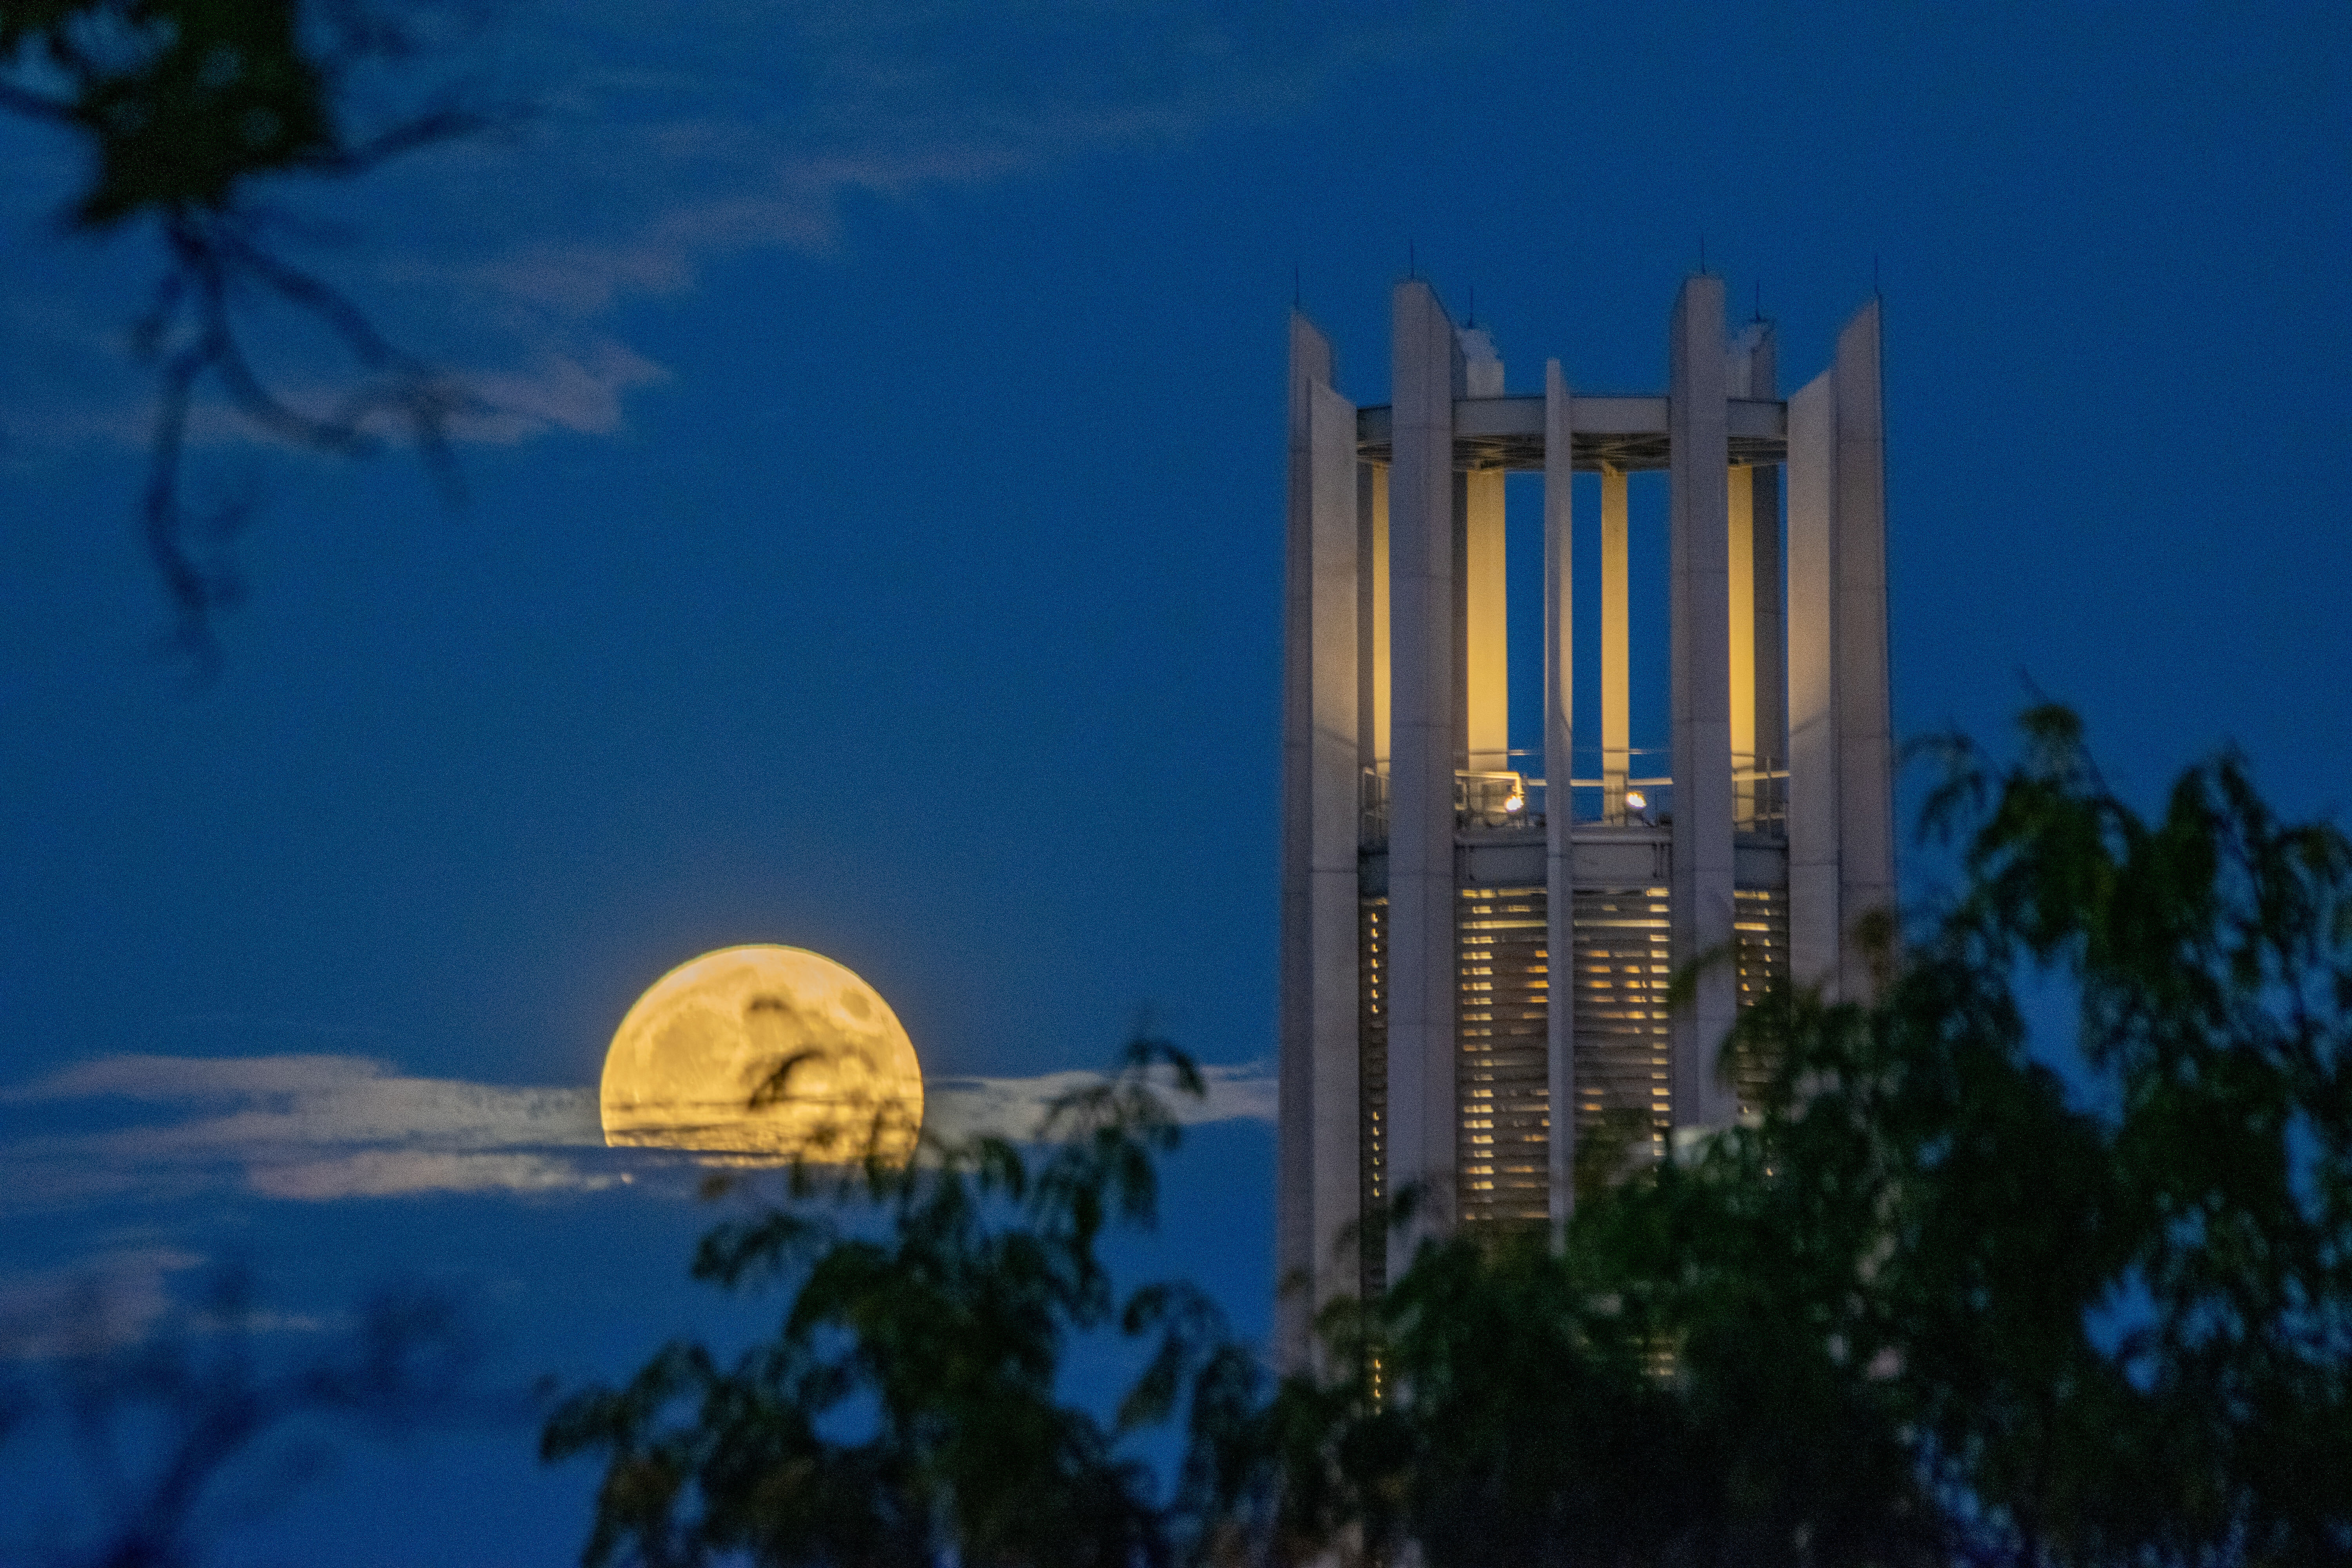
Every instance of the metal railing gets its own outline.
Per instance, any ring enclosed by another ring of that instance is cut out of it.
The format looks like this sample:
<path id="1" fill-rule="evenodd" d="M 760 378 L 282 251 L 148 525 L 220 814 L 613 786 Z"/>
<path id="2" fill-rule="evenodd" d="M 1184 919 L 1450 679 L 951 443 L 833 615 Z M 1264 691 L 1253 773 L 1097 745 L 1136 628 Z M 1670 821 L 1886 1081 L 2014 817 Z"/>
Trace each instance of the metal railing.
<path id="1" fill-rule="evenodd" d="M 1576 748 L 1572 754 L 1574 776 L 1570 781 L 1575 820 L 1611 826 L 1654 826 L 1670 818 L 1672 811 L 1672 778 L 1666 771 L 1671 756 L 1665 748 L 1606 748 L 1588 746 Z"/>
<path id="2" fill-rule="evenodd" d="M 1577 749 L 1575 774 L 1570 782 L 1578 821 L 1614 826 L 1652 826 L 1671 820 L 1674 807 L 1674 780 L 1660 765 L 1672 763 L 1665 748 L 1590 749 Z M 1779 758 L 1747 752 L 1731 754 L 1734 828 L 1741 833 L 1778 834 L 1785 829 L 1787 770 Z"/>
<path id="3" fill-rule="evenodd" d="M 1540 828 L 1544 824 L 1545 781 L 1527 778 L 1523 773 L 1507 769 L 1475 771 L 1457 768 L 1454 780 L 1454 805 L 1457 828 L 1486 829 Z"/>
<path id="4" fill-rule="evenodd" d="M 1389 837 L 1389 773 L 1385 763 L 1362 767 L 1360 775 L 1360 844 L 1368 847 L 1385 846 Z"/>
<path id="5" fill-rule="evenodd" d="M 1672 775 L 1657 770 L 1670 760 L 1665 748 L 1577 749 L 1575 775 L 1568 780 L 1564 798 L 1575 822 L 1621 826 L 1654 826 L 1670 823 L 1675 805 Z M 1538 829 L 1545 825 L 1551 795 L 1546 781 L 1512 763 L 1540 762 L 1541 752 L 1530 750 L 1477 753 L 1482 767 L 1457 766 L 1454 776 L 1455 827 L 1482 830 Z M 1734 753 L 1731 758 L 1734 831 L 1774 836 L 1786 831 L 1788 771 L 1778 758 L 1752 753 Z M 1386 763 L 1361 769 L 1360 841 L 1369 847 L 1385 844 L 1389 836 L 1391 782 Z"/>
<path id="6" fill-rule="evenodd" d="M 1734 829 L 1777 836 L 1786 834 L 1788 773 L 1784 760 L 1766 754 L 1733 752 Z"/>
<path id="7" fill-rule="evenodd" d="M 1531 749 L 1476 754 L 1480 763 L 1505 764 L 1475 769 L 1458 765 L 1454 772 L 1454 802 L 1456 828 L 1480 830 L 1537 830 L 1544 827 L 1548 794 L 1545 781 L 1507 764 L 1541 756 Z M 1384 763 L 1360 770 L 1360 842 L 1370 847 L 1386 843 L 1389 833 L 1391 783 L 1388 766 Z"/>

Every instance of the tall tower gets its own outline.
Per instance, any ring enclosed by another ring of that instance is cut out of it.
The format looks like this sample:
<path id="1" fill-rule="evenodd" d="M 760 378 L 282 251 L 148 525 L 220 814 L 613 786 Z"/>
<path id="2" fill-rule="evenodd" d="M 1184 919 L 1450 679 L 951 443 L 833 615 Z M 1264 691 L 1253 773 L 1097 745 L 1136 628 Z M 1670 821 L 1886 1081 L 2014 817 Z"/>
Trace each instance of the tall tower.
<path id="1" fill-rule="evenodd" d="M 1855 919 L 1895 898 L 1878 303 L 1866 304 L 1840 333 L 1832 367 L 1783 402 L 1773 331 L 1761 320 L 1727 338 L 1720 279 L 1687 278 L 1669 315 L 1665 394 L 1578 394 L 1549 360 L 1540 393 L 1510 394 L 1488 333 L 1456 328 L 1426 281 L 1393 290 L 1391 405 L 1358 408 L 1338 392 L 1329 342 L 1300 313 L 1291 316 L 1283 779 L 1277 1338 L 1286 1364 L 1304 1363 L 1317 1309 L 1386 1282 L 1390 1249 L 1464 1223 L 1564 1217 L 1578 1135 L 1601 1129 L 1662 1153 L 1676 1131 L 1729 1124 L 1742 1098 L 1718 1058 L 1738 1009 L 1781 973 L 1859 996 L 1869 979 L 1853 940 Z M 1629 485 L 1666 484 L 1671 690 L 1665 755 L 1631 747 Z M 1513 671 L 1507 656 L 1504 489 L 1510 472 L 1542 476 L 1542 670 Z M 1598 474 L 1599 625 L 1578 627 L 1572 615 L 1573 473 Z M 1540 682 L 1545 724 L 1539 751 L 1510 747 L 1513 681 Z M 1408 1183 L 1425 1194 L 1411 1230 L 1387 1242 L 1361 1218 Z M 1572 675 L 1578 657 L 1598 661 L 1599 713 L 1574 712 Z M 1686 1005 L 1665 1006 L 1675 968 L 1712 953 Z"/>

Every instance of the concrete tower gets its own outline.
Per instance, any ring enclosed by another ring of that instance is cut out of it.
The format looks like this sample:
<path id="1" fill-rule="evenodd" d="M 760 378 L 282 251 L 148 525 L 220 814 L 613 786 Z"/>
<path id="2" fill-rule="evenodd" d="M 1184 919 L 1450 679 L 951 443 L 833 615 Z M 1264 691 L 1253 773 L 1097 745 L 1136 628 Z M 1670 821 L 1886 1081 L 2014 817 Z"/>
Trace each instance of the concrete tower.
<path id="1" fill-rule="evenodd" d="M 1761 320 L 1727 339 L 1720 279 L 1686 279 L 1668 319 L 1665 394 L 1572 393 L 1557 359 L 1547 363 L 1541 393 L 1511 395 L 1488 333 L 1456 328 L 1427 282 L 1408 280 L 1393 291 L 1391 405 L 1358 409 L 1337 391 L 1330 344 L 1303 315 L 1291 316 L 1283 795 L 1277 1340 L 1286 1363 L 1303 1363 L 1320 1305 L 1385 1283 L 1390 1252 L 1462 1223 L 1565 1217 L 1578 1133 L 1606 1126 L 1662 1154 L 1676 1131 L 1729 1124 L 1742 1098 L 1718 1060 L 1738 1009 L 1785 973 L 1851 997 L 1869 983 L 1852 940 L 1856 918 L 1895 898 L 1878 310 L 1874 300 L 1843 329 L 1832 367 L 1786 402 L 1778 396 L 1775 337 Z M 1631 747 L 1628 484 L 1650 472 L 1666 482 L 1671 691 L 1665 756 Z M 1507 656 L 1504 489 L 1509 472 L 1542 475 L 1542 670 L 1512 671 Z M 1571 616 L 1575 472 L 1598 474 L 1599 626 L 1580 629 Z M 1545 726 L 1539 752 L 1510 747 L 1513 681 L 1540 682 Z M 1385 1242 L 1361 1217 L 1408 1183 L 1425 1194 L 1412 1228 Z M 1668 1011 L 1664 993 L 1676 966 L 1715 952 L 1688 1005 Z M 1600 712 L 1573 711 L 1573 660 L 1598 661 Z"/>

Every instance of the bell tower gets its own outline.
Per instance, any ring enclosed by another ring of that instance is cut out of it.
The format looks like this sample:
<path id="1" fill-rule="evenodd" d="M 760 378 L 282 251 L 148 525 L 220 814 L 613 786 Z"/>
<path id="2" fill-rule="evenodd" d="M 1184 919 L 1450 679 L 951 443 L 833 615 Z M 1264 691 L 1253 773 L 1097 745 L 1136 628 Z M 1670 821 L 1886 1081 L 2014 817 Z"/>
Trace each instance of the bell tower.
<path id="1" fill-rule="evenodd" d="M 1832 366 L 1787 400 L 1778 394 L 1776 335 L 1761 319 L 1729 336 L 1720 279 L 1687 278 L 1669 312 L 1664 393 L 1578 392 L 1557 358 L 1545 363 L 1540 391 L 1511 392 L 1489 331 L 1456 327 L 1429 283 L 1412 279 L 1393 290 L 1390 405 L 1359 407 L 1339 393 L 1329 342 L 1300 313 L 1290 318 L 1282 825 L 1276 1338 L 1285 1364 L 1302 1364 L 1320 1305 L 1385 1284 L 1391 1254 L 1459 1224 L 1563 1219 L 1580 1134 L 1622 1139 L 1635 1155 L 1664 1156 L 1677 1133 L 1728 1125 L 1743 1098 L 1719 1057 L 1738 1011 L 1780 975 L 1858 996 L 1869 979 L 1852 941 L 1856 918 L 1895 900 L 1878 301 L 1866 304 L 1840 332 Z M 1632 747 L 1632 487 L 1664 485 L 1669 699 L 1664 752 Z M 1504 487 L 1512 473 L 1540 476 L 1542 668 L 1510 668 Z M 1600 569 L 1598 625 L 1576 625 L 1571 587 L 1579 539 Z M 1514 683 L 1541 691 L 1541 746 L 1510 747 Z M 1410 1183 L 1422 1194 L 1411 1229 L 1388 1235 L 1359 1222 Z M 1571 700 L 1580 657 L 1599 673 L 1599 711 L 1579 715 Z M 1673 973 L 1705 955 L 1690 1001 L 1667 1008 Z M 1575 515 L 1577 473 L 1597 475 L 1598 515 Z"/>

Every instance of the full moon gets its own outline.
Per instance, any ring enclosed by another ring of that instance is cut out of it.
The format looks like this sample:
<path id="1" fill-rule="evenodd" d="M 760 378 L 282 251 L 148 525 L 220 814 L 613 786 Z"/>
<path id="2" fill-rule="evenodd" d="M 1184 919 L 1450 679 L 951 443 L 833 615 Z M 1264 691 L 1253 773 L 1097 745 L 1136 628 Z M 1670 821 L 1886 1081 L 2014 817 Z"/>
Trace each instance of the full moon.
<path id="1" fill-rule="evenodd" d="M 914 1149 L 924 1104 L 919 1064 L 906 1031 L 878 992 L 845 966 L 812 952 L 781 945 L 744 945 L 710 952 L 670 971 L 644 994 L 623 1019 L 605 1058 L 600 1098 L 606 1142 L 720 1152 L 766 1160 L 835 1163 L 874 1157 L 902 1164 Z"/>

